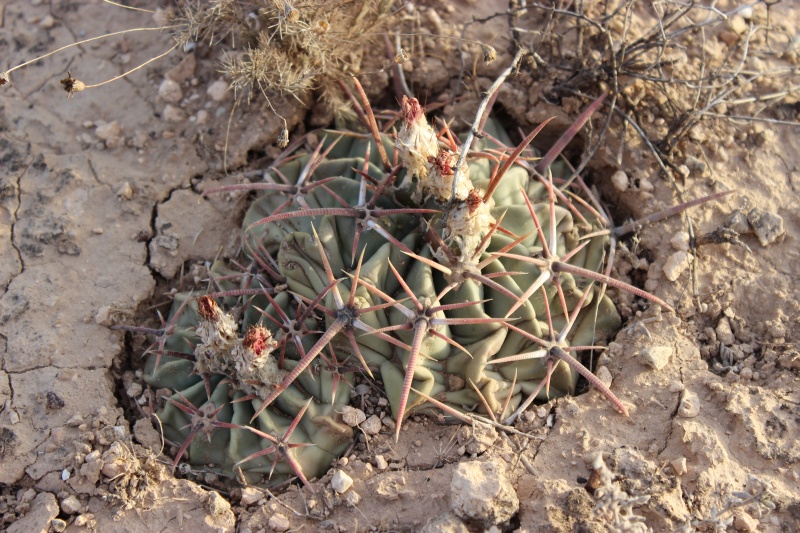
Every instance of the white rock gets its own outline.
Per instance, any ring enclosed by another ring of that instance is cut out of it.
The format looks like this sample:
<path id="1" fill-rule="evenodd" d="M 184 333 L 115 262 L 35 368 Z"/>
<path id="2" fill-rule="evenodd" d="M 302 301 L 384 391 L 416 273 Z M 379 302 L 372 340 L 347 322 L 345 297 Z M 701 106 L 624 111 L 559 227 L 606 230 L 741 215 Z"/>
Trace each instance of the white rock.
<path id="1" fill-rule="evenodd" d="M 693 418 L 698 416 L 700 411 L 700 403 L 699 396 L 694 392 L 686 390 L 684 391 L 682 400 L 678 410 L 678 415 L 684 418 Z"/>
<path id="2" fill-rule="evenodd" d="M 118 189 L 115 194 L 120 198 L 125 200 L 129 200 L 133 198 L 134 193 L 133 189 L 128 181 L 125 181 Z"/>
<path id="3" fill-rule="evenodd" d="M 388 467 L 388 463 L 386 459 L 385 459 L 383 455 L 377 455 L 375 456 L 376 468 L 379 470 L 386 470 Z"/>
<path id="4" fill-rule="evenodd" d="M 243 487 L 241 490 L 241 504 L 245 506 L 251 505 L 257 502 L 264 497 L 263 496 L 262 492 L 252 487 Z"/>
<path id="5" fill-rule="evenodd" d="M 65 498 L 61 501 L 60 507 L 62 511 L 66 514 L 71 515 L 79 513 L 82 507 L 81 503 L 74 495 L 70 495 Z"/>
<path id="6" fill-rule="evenodd" d="M 743 16 L 737 14 L 732 16 L 728 20 L 728 26 L 731 30 L 740 35 L 746 33 L 748 30 L 748 25 Z"/>
<path id="7" fill-rule="evenodd" d="M 690 266 L 693 256 L 685 251 L 678 251 L 668 258 L 663 267 L 663 271 L 667 279 L 674 282 L 680 277 L 680 275 Z"/>
<path id="8" fill-rule="evenodd" d="M 735 514 L 734 525 L 737 531 L 748 533 L 754 533 L 758 531 L 759 521 L 742 510 L 737 510 Z"/>
<path id="9" fill-rule="evenodd" d="M 611 180 L 614 187 L 619 191 L 624 191 L 628 189 L 630 181 L 627 175 L 624 171 L 619 170 L 612 175 Z"/>
<path id="10" fill-rule="evenodd" d="M 158 97 L 165 102 L 172 103 L 177 103 L 183 98 L 183 90 L 178 82 L 168 78 L 165 78 L 160 85 L 158 91 Z"/>
<path id="11" fill-rule="evenodd" d="M 360 503 L 361 497 L 357 492 L 353 491 L 349 491 L 344 497 L 345 503 L 350 507 L 356 507 Z"/>
<path id="12" fill-rule="evenodd" d="M 377 435 L 380 431 L 382 426 L 382 422 L 378 416 L 373 414 L 363 422 L 360 426 L 363 432 L 369 435 Z"/>
<path id="13" fill-rule="evenodd" d="M 747 215 L 747 220 L 758 238 L 761 245 L 765 247 L 774 242 L 785 233 L 782 217 L 778 215 L 754 208 Z"/>
<path id="14" fill-rule="evenodd" d="M 454 514 L 477 527 L 488 528 L 507 522 L 519 509 L 519 500 L 509 480 L 506 475 L 504 467 L 495 461 L 467 461 L 459 464 L 454 473 L 450 489 L 451 508 Z"/>
<path id="15" fill-rule="evenodd" d="M 640 355 L 642 362 L 657 370 L 661 370 L 668 364 L 673 352 L 673 348 L 666 346 L 653 346 L 644 349 Z"/>
<path id="16" fill-rule="evenodd" d="M 340 494 L 344 493 L 351 487 L 353 483 L 353 479 L 347 474 L 341 470 L 336 470 L 333 475 L 331 482 L 331 486 L 333 490 Z"/>
<path id="17" fill-rule="evenodd" d="M 680 457 L 671 461 L 670 463 L 676 475 L 681 476 L 687 472 L 687 459 L 684 457 Z"/>
<path id="18" fill-rule="evenodd" d="M 718 323 L 717 327 L 715 329 L 716 336 L 720 343 L 727 346 L 732 346 L 735 342 L 735 337 L 732 331 L 729 319 L 723 316 Z"/>
<path id="19" fill-rule="evenodd" d="M 366 420 L 366 415 L 362 410 L 354 408 L 350 406 L 344 406 L 341 411 L 342 417 L 343 422 L 352 428 L 357 426 Z"/>
<path id="20" fill-rule="evenodd" d="M 185 112 L 181 109 L 177 107 L 170 104 L 167 104 L 164 109 L 163 114 L 164 119 L 170 122 L 182 122 L 186 120 L 187 116 Z"/>
<path id="21" fill-rule="evenodd" d="M 209 85 L 207 90 L 207 94 L 215 101 L 221 101 L 226 98 L 227 93 L 229 88 L 229 84 L 223 80 L 218 80 Z"/>
<path id="22" fill-rule="evenodd" d="M 675 250 L 682 251 L 688 251 L 690 247 L 689 245 L 690 237 L 688 233 L 683 231 L 680 231 L 675 233 L 670 241 L 670 243 Z"/>
<path id="23" fill-rule="evenodd" d="M 291 526 L 291 524 L 287 517 L 281 514 L 275 514 L 269 519 L 268 523 L 268 527 L 273 531 L 281 533 L 285 532 L 289 530 Z"/>

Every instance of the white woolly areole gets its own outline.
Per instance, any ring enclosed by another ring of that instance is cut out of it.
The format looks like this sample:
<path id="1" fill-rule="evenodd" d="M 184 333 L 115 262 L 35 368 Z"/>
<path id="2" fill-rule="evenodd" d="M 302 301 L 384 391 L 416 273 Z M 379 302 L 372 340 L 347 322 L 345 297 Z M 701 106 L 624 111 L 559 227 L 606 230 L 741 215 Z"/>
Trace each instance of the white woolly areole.
<path id="1" fill-rule="evenodd" d="M 201 342 L 195 347 L 195 369 L 198 374 L 220 374 L 228 376 L 236 380 L 245 392 L 266 398 L 272 390 L 272 385 L 280 383 L 287 372 L 279 369 L 276 360 L 271 354 L 278 344 L 270 335 L 265 341 L 266 346 L 260 355 L 244 344 L 238 333 L 238 328 L 234 316 L 220 310 L 216 320 L 202 318 L 196 328 L 196 332 Z"/>
<path id="2" fill-rule="evenodd" d="M 407 175 L 425 180 L 431 168 L 430 158 L 435 158 L 439 151 L 437 134 L 427 121 L 424 114 L 420 114 L 411 124 L 403 123 L 396 139 L 396 145 L 401 159 L 407 171 Z"/>
<path id="3" fill-rule="evenodd" d="M 436 164 L 433 164 L 427 180 L 424 183 L 425 192 L 435 197 L 438 202 L 442 203 L 447 201 L 451 198 L 455 173 L 454 171 L 459 157 L 458 153 L 443 150 L 439 152 Z M 455 193 L 455 198 L 462 201 L 466 200 L 470 191 L 473 187 L 470 177 L 468 164 L 464 163 L 459 170 Z M 449 172 L 443 172 L 444 168 L 453 169 Z"/>
<path id="4" fill-rule="evenodd" d="M 471 214 L 469 204 L 463 204 L 451 210 L 447 222 L 444 242 L 456 244 L 461 251 L 461 260 L 470 260 L 476 252 L 480 253 L 479 247 L 495 221 L 490 211 L 489 203 L 480 202 Z M 487 241 L 482 248 L 489 245 Z"/>

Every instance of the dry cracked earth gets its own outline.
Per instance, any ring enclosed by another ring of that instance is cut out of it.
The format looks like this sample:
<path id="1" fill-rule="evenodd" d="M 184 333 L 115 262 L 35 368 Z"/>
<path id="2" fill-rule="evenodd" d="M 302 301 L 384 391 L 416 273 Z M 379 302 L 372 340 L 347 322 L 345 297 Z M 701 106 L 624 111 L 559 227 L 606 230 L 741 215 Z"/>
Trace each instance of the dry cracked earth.
<path id="1" fill-rule="evenodd" d="M 42 531 L 390 531 L 615 531 L 609 512 L 585 488 L 599 451 L 615 476 L 614 485 L 632 497 L 650 496 L 632 507 L 654 531 L 675 531 L 687 522 L 709 520 L 744 491 L 756 497 L 724 515 L 730 531 L 800 531 L 800 333 L 800 128 L 747 122 L 701 122 L 677 160 L 690 171 L 683 184 L 687 199 L 734 188 L 736 193 L 690 213 L 700 236 L 727 224 L 738 209 L 761 216 L 762 222 L 735 221 L 749 250 L 733 244 L 709 244 L 687 257 L 685 221 L 678 217 L 646 227 L 618 255 L 615 272 L 674 304 L 678 316 L 642 311 L 630 297 L 614 296 L 627 324 L 598 363 L 631 413 L 624 419 L 595 391 L 533 407 L 517 426 L 536 438 L 443 424 L 414 416 L 395 445 L 384 402 L 373 389 L 353 398 L 353 406 L 384 421 L 364 429 L 359 444 L 322 479 L 315 481 L 316 497 L 294 487 L 275 495 L 192 471 L 173 478 L 158 433 L 136 408 L 144 390 L 136 373 L 142 339 L 108 327 L 113 324 L 156 323 L 154 309 L 183 276 L 201 275 L 203 261 L 236 255 L 239 223 L 247 199 L 240 196 L 202 196 L 203 189 L 229 181 L 222 168 L 242 169 L 278 152 L 272 145 L 281 127 L 257 103 L 234 114 L 226 148 L 226 129 L 233 101 L 207 49 L 176 53 L 110 85 L 65 98 L 58 81 L 67 70 L 88 83 L 110 78 L 170 48 L 169 36 L 131 34 L 70 49 L 15 73 L 0 95 L 0 528 L 15 533 Z M 3 63 L 13 64 L 85 37 L 154 23 L 149 15 L 125 11 L 97 1 L 11 1 L 0 7 L 0 48 Z M 676 203 L 673 192 L 633 132 L 612 133 L 590 167 L 592 178 L 617 214 L 640 217 Z M 525 129 L 554 114 L 566 125 L 565 114 L 540 96 L 544 82 L 521 75 L 502 88 L 498 102 Z M 450 86 L 458 72 L 432 44 L 429 55 L 404 66 L 411 85 L 432 100 Z M 414 14 L 427 29 L 456 35 L 468 15 L 442 2 L 427 2 Z M 283 110 L 296 133 L 324 121 L 324 114 L 287 103 Z M 377 98 L 389 92 L 386 72 L 367 78 L 367 90 Z M 496 65 L 478 70 L 478 83 L 487 86 L 509 59 L 501 55 Z M 444 112 L 470 117 L 476 102 L 474 95 Z M 502 31 L 487 25 L 481 37 L 503 50 Z M 725 54 L 729 34 L 707 43 L 708 53 Z M 789 6 L 783 13 L 787 28 L 800 28 L 800 13 Z M 499 9 L 464 2 L 477 16 Z M 697 271 L 698 299 L 692 298 L 691 268 Z M 750 229 L 769 227 L 764 244 Z M 797 120 L 797 99 L 786 105 Z M 782 66 L 797 66 L 797 53 Z"/>

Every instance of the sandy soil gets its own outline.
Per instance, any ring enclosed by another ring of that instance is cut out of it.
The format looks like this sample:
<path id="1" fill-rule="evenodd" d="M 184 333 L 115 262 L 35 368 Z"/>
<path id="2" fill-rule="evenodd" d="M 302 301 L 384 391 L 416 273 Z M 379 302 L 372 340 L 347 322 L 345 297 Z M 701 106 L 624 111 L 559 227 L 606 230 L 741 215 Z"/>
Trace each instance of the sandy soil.
<path id="1" fill-rule="evenodd" d="M 690 213 L 699 236 L 725 225 L 739 207 L 781 216 L 784 233 L 765 246 L 750 232 L 740 237 L 750 250 L 729 243 L 700 246 L 694 261 L 699 298 L 692 298 L 691 270 L 671 269 L 681 258 L 680 234 L 687 224 L 678 217 L 646 227 L 618 255 L 615 272 L 673 304 L 679 316 L 653 315 L 624 295 L 614 296 L 627 323 L 601 361 L 631 415 L 623 419 L 596 391 L 534 407 L 518 426 L 540 440 L 440 424 L 414 416 L 395 445 L 388 428 L 362 440 L 337 466 L 355 481 L 344 495 L 331 490 L 332 472 L 315 482 L 316 497 L 292 488 L 275 498 L 254 488 L 223 488 L 215 477 L 190 472 L 173 479 L 157 432 L 132 408 L 143 390 L 136 376 L 137 339 L 107 326 L 154 319 L 151 304 L 158 303 L 197 262 L 235 254 L 244 200 L 238 197 L 203 198 L 201 190 L 224 179 L 222 169 L 232 94 L 219 92 L 214 60 L 205 49 L 176 54 L 114 84 L 66 99 L 58 82 L 67 69 L 87 83 L 107 79 L 170 48 L 167 35 L 129 35 L 68 50 L 14 74 L 0 95 L 0 526 L 20 533 L 67 525 L 67 531 L 311 531 L 466 531 L 456 493 L 462 485 L 480 487 L 479 473 L 501 488 L 508 482 L 520 503 L 506 530 L 537 531 L 614 531 L 584 487 L 599 451 L 628 495 L 651 497 L 633 507 L 654 531 L 675 531 L 687 520 L 708 519 L 743 490 L 755 495 L 768 484 L 773 510 L 753 502 L 725 515 L 737 531 L 800 531 L 800 356 L 798 352 L 800 317 L 800 136 L 798 127 L 717 120 L 703 121 L 678 148 L 673 161 L 691 170 L 682 183 L 686 199 L 735 188 L 736 193 Z M 10 65 L 89 35 L 154 24 L 149 16 L 94 3 L 12 1 L 0 9 L 0 50 Z M 590 165 L 590 175 L 617 216 L 641 217 L 678 202 L 636 134 L 612 120 L 607 142 Z M 277 153 L 271 145 L 282 126 L 255 104 L 234 114 L 227 152 L 229 169 Z M 549 116 L 565 114 L 542 96 L 546 83 L 527 72 L 503 87 L 497 102 L 525 129 Z M 452 48 L 436 43 L 404 69 L 417 94 L 434 98 L 451 87 L 459 67 L 446 58 Z M 496 10 L 467 3 L 472 13 L 432 3 L 416 12 L 423 29 L 458 34 L 455 24 Z M 503 51 L 505 22 L 500 19 L 473 32 Z M 730 27 L 708 33 L 707 54 L 727 54 Z M 785 7 L 777 24 L 799 39 L 800 12 Z M 305 129 L 306 109 L 288 104 L 282 109 L 295 132 Z M 367 89 L 378 99 L 389 92 L 386 73 L 371 77 Z M 380 398 L 368 395 L 353 400 L 368 415 L 381 411 Z M 501 54 L 496 64 L 478 71 L 484 88 L 509 59 Z M 472 116 L 476 100 L 472 96 L 445 112 Z M 620 168 L 631 178 L 631 186 L 621 191 L 609 179 Z M 796 52 L 772 59 L 771 67 L 797 67 Z M 669 357 L 666 366 L 656 370 L 644 361 L 655 351 Z M 785 101 L 786 120 L 797 120 L 797 99 Z M 178 83 L 180 95 L 159 90 L 166 78 Z M 766 95 L 775 86 L 755 86 Z"/>

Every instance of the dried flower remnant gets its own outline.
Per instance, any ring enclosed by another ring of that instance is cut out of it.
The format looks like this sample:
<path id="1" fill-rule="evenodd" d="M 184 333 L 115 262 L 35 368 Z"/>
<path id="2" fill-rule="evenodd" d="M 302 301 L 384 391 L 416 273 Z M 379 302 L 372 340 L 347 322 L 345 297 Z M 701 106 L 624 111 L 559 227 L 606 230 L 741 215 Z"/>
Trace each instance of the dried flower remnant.
<path id="1" fill-rule="evenodd" d="M 64 90 L 68 93 L 67 96 L 68 98 L 73 96 L 77 92 L 83 91 L 86 87 L 84 83 L 77 79 L 72 76 L 69 70 L 67 76 L 59 82 L 62 84 Z"/>

